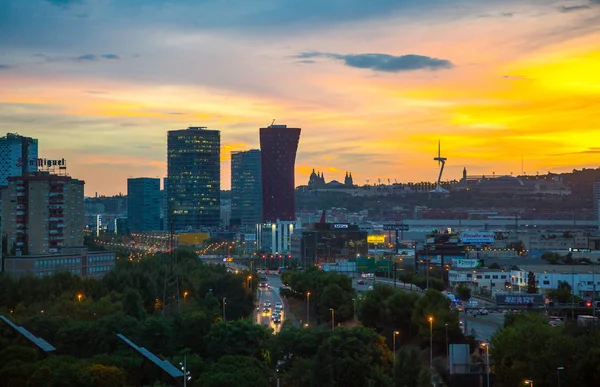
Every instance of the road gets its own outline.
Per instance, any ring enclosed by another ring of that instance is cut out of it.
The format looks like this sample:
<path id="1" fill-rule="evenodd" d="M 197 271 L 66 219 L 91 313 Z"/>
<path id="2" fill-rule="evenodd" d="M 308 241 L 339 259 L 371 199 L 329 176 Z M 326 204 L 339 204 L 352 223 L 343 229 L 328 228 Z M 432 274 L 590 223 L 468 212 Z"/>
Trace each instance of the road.
<path id="1" fill-rule="evenodd" d="M 257 294 L 257 305 L 261 308 L 255 312 L 255 322 L 258 324 L 271 327 L 275 334 L 279 333 L 284 322 L 288 314 L 288 309 L 283 300 L 279 294 L 279 288 L 283 286 L 279 276 L 277 275 L 267 275 L 269 287 L 265 288 L 258 287 Z M 274 323 L 271 318 L 271 314 L 277 302 L 282 303 L 283 307 L 281 318 L 281 322 L 277 324 Z M 264 303 L 268 301 L 271 303 L 271 309 L 269 313 L 263 313 L 264 307 Z"/>

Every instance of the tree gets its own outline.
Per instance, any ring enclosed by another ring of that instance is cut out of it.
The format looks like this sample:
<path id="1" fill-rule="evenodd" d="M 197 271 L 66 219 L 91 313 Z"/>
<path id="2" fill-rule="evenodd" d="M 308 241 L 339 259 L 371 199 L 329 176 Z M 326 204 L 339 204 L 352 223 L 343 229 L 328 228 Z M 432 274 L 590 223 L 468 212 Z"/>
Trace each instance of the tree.
<path id="1" fill-rule="evenodd" d="M 200 375 L 199 380 L 199 385 L 207 387 L 236 387 L 240 386 L 259 387 L 267 387 L 271 386 L 271 379 L 274 373 L 263 363 L 254 358 L 227 355 L 222 357 L 205 372 Z"/>
<path id="2" fill-rule="evenodd" d="M 537 292 L 537 283 L 535 275 L 532 271 L 528 271 L 527 289 L 527 293 L 530 294 L 536 294 Z"/>
<path id="3" fill-rule="evenodd" d="M 417 386 L 419 383 L 420 374 L 425 367 L 426 361 L 422 358 L 418 347 L 410 346 L 402 346 L 396 355 L 395 374 L 395 386 Z"/>
<path id="4" fill-rule="evenodd" d="M 272 340 L 273 336 L 270 329 L 247 320 L 236 320 L 234 321 L 223 322 L 213 325 L 208 333 L 205 337 L 205 355 L 211 359 L 217 359 L 224 355 L 244 356 L 253 357 L 268 363 L 270 355 L 268 349 L 270 340 Z"/>
<path id="5" fill-rule="evenodd" d="M 87 368 L 89 376 L 89 383 L 85 384 L 89 386 L 104 387 L 111 387 L 126 386 L 126 377 L 124 372 L 120 368 L 113 366 L 106 366 L 99 364 L 94 364 Z"/>
<path id="6" fill-rule="evenodd" d="M 456 289 L 456 294 L 458 299 L 462 301 L 469 301 L 471 297 L 471 289 L 463 284 L 459 284 Z"/>
<path id="7" fill-rule="evenodd" d="M 124 293 L 122 302 L 123 306 L 123 311 L 128 315 L 138 320 L 142 319 L 145 313 L 142 304 L 141 296 L 136 290 L 131 288 L 127 288 Z"/>

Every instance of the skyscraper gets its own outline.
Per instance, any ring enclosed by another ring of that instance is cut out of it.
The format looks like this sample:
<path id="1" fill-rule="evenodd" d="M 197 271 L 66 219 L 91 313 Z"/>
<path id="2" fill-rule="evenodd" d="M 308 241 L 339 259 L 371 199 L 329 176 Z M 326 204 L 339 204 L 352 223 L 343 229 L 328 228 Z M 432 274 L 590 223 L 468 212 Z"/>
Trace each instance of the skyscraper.
<path id="1" fill-rule="evenodd" d="M 3 189 L 3 206 L 2 231 L 6 236 L 7 245 L 6 250 L 9 255 L 48 254 L 59 254 L 64 247 L 83 247 L 84 207 L 84 182 L 67 176 L 52 175 L 47 172 L 37 172 L 20 177 L 9 177 L 7 187 Z"/>
<path id="2" fill-rule="evenodd" d="M 301 130 L 300 128 L 289 128 L 285 125 L 272 125 L 265 128 L 260 128 L 260 141 L 262 176 L 263 222 L 288 221 L 295 221 L 295 177 L 294 173 L 295 161 Z"/>
<path id="3" fill-rule="evenodd" d="M 196 230 L 206 227 L 212 227 L 220 225 L 220 130 L 208 130 L 204 127 L 190 127 L 186 129 L 169 131 L 167 149 L 168 174 L 167 185 L 169 229 L 172 223 L 174 230 L 183 230 L 187 229 Z"/>
<path id="4" fill-rule="evenodd" d="M 156 178 L 129 178 L 127 181 L 127 224 L 131 232 L 156 231 L 160 229 L 161 196 L 160 185 L 160 179 Z"/>
<path id="5" fill-rule="evenodd" d="M 262 223 L 262 188 L 261 165 L 261 151 L 256 149 L 247 151 L 231 153 L 231 225 L 236 224 L 255 227 L 256 224 Z"/>
<path id="6" fill-rule="evenodd" d="M 0 137 L 0 186 L 8 186 L 8 177 L 25 175 L 29 172 L 33 172 L 37 171 L 36 159 L 38 158 L 38 140 L 12 133 L 8 133 L 5 137 Z"/>

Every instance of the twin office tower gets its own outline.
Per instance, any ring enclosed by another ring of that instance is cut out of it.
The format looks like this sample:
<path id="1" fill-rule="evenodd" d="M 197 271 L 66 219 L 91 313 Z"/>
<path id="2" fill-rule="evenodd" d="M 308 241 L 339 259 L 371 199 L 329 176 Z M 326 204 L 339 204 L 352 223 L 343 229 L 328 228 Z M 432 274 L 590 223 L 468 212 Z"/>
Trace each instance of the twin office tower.
<path id="1" fill-rule="evenodd" d="M 289 128 L 285 125 L 272 125 L 265 128 L 260 128 L 260 150 L 232 152 L 231 163 L 231 225 L 252 226 L 261 223 L 295 220 L 295 186 L 294 169 L 301 128 Z M 167 212 L 169 223 L 174 230 L 198 230 L 220 226 L 220 131 L 208 129 L 204 127 L 190 127 L 186 129 L 169 131 L 167 151 L 168 175 L 166 180 Z"/>

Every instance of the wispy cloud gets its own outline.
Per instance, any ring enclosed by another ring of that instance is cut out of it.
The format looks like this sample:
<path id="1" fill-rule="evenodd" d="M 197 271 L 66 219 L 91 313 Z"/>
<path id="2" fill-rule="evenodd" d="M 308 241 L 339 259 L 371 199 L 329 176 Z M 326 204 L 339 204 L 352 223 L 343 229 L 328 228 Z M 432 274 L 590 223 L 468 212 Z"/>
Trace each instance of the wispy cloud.
<path id="1" fill-rule="evenodd" d="M 591 9 L 590 5 L 586 4 L 579 4 L 581 5 L 566 6 L 562 6 L 558 8 L 559 12 L 564 13 L 574 12 L 584 10 Z"/>
<path id="2" fill-rule="evenodd" d="M 84 0 L 45 0 L 49 3 L 55 6 L 65 9 L 70 7 L 74 5 L 83 4 Z"/>
<path id="3" fill-rule="evenodd" d="M 295 56 L 299 59 L 304 60 L 312 58 L 324 58 L 343 61 L 346 66 L 363 69 L 369 69 L 382 72 L 399 72 L 419 70 L 431 70 L 450 69 L 454 67 L 453 63 L 448 60 L 419 55 L 412 54 L 396 56 L 387 54 L 376 53 L 354 54 L 342 54 L 319 52 L 305 52 Z"/>
<path id="4" fill-rule="evenodd" d="M 12 66 L 1 64 L 0 65 L 0 70 L 4 70 L 11 69 L 12 67 Z"/>

